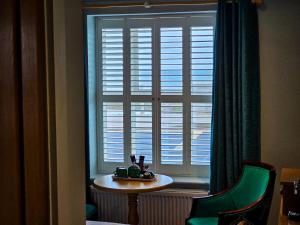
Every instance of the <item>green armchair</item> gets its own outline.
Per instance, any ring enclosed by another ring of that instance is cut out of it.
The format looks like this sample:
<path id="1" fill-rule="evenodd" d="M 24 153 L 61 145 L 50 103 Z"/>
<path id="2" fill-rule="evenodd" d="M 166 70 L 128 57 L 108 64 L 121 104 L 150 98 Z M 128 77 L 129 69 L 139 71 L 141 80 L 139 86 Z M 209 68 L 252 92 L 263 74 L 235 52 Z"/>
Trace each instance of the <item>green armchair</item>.
<path id="1" fill-rule="evenodd" d="M 266 225 L 270 208 L 273 193 L 276 174 L 274 167 L 268 164 L 264 163 L 245 161 L 243 164 L 242 174 L 238 182 L 232 187 L 217 194 L 201 198 L 193 198 L 193 202 L 191 212 L 189 217 L 186 221 L 186 225 L 236 225 L 243 221 L 249 222 L 245 224 L 262 225 Z"/>

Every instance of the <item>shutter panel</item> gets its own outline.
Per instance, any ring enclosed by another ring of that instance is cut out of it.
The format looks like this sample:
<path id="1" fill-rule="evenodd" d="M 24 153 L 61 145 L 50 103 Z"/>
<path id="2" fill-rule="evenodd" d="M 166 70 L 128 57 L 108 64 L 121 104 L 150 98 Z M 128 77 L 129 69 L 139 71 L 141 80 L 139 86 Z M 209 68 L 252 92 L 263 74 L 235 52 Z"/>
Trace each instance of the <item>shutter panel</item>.
<path id="1" fill-rule="evenodd" d="M 191 27 L 191 95 L 212 95 L 212 82 L 213 76 L 212 78 L 213 68 L 213 26 L 203 26 L 199 27 Z"/>
<path id="2" fill-rule="evenodd" d="M 152 103 L 143 103 L 137 102 L 135 103 L 131 103 L 131 140 L 132 148 L 131 150 L 133 154 L 136 154 L 137 158 L 141 155 L 145 155 L 145 163 L 152 163 L 152 107 Z"/>
<path id="3" fill-rule="evenodd" d="M 159 16 L 123 17 L 109 17 L 101 19 L 97 33 L 98 47 L 99 83 L 101 93 L 97 95 L 98 99 L 100 117 L 98 121 L 101 125 L 99 136 L 101 140 L 101 155 L 104 165 L 112 168 L 117 165 L 126 165 L 127 154 L 134 153 L 138 157 L 145 154 L 145 163 L 152 164 L 157 169 L 163 171 L 174 167 L 174 173 L 180 173 L 181 169 L 185 172 L 190 170 L 194 173 L 193 169 L 190 165 L 210 165 L 211 111 L 210 95 L 212 94 L 213 64 L 213 38 L 214 28 L 206 17 L 199 24 L 197 19 L 179 15 L 171 16 Z M 185 148 L 186 154 L 183 144 L 189 142 L 190 149 Z M 189 121 L 192 123 L 184 126 L 183 121 Z M 191 56 L 183 60 L 183 54 Z M 183 88 L 183 81 L 188 86 Z M 182 130 L 187 127 L 188 133 Z M 184 80 L 184 76 L 191 76 Z M 187 45 L 190 48 L 182 48 Z M 182 32 L 189 32 L 187 35 Z M 184 68 L 183 63 L 187 63 Z M 184 69 L 187 73 L 183 74 Z"/>
<path id="4" fill-rule="evenodd" d="M 182 95 L 182 71 L 183 67 L 182 62 L 182 27 L 172 27 L 170 28 L 160 28 L 160 55 L 161 61 L 160 59 L 161 83 L 160 81 L 161 87 L 161 95 Z"/>
<path id="5" fill-rule="evenodd" d="M 183 163 L 183 107 L 182 103 L 161 103 L 161 164 L 170 164 L 179 165 Z"/>
<path id="6" fill-rule="evenodd" d="M 152 95 L 152 32 L 151 28 L 130 28 L 131 58 L 131 95 Z"/>
<path id="7" fill-rule="evenodd" d="M 103 105 L 103 142 L 104 162 L 124 162 L 124 139 L 123 116 L 123 103 L 115 102 L 104 102 Z"/>
<path id="8" fill-rule="evenodd" d="M 211 128 L 211 112 L 212 108 L 211 103 L 192 103 L 191 106 L 191 165 L 210 165 L 210 150 Z"/>
<path id="9" fill-rule="evenodd" d="M 103 95 L 123 95 L 123 28 L 103 28 L 102 31 L 102 81 Z"/>

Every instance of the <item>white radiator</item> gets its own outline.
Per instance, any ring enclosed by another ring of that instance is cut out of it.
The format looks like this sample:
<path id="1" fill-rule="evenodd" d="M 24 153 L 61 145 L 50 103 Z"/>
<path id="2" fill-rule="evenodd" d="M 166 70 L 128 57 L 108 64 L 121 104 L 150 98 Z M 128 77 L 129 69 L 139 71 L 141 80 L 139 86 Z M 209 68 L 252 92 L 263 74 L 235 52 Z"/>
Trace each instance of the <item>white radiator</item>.
<path id="1" fill-rule="evenodd" d="M 190 212 L 192 201 L 192 197 L 198 197 L 207 195 L 207 191 L 203 190 L 183 189 L 168 189 L 166 190 L 148 193 L 139 194 L 139 204 L 138 209 L 140 220 L 140 225 L 185 225 L 185 220 L 188 216 Z M 94 188 L 91 189 L 93 202 L 98 206 L 98 216 L 99 220 L 103 221 L 123 223 L 127 223 L 128 203 L 126 194 L 115 193 L 99 191 Z"/>

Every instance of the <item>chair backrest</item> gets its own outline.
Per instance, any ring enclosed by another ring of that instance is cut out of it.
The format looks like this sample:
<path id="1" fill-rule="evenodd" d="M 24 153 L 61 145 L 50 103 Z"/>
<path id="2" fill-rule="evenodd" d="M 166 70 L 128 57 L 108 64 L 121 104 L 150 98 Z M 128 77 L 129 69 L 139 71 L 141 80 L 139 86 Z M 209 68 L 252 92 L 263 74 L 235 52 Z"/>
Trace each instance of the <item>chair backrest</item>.
<path id="1" fill-rule="evenodd" d="M 235 206 L 239 209 L 249 205 L 257 201 L 264 195 L 266 191 L 271 178 L 270 169 L 255 165 L 249 165 L 245 164 L 243 168 L 243 172 L 239 181 L 230 191 L 231 196 Z"/>

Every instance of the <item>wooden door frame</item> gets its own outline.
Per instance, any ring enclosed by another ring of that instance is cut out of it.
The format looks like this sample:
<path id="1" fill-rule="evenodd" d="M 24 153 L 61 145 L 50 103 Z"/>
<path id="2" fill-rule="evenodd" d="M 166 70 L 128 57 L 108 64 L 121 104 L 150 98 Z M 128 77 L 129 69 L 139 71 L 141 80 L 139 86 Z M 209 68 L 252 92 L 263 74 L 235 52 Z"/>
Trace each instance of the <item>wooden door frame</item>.
<path id="1" fill-rule="evenodd" d="M 22 102 L 20 98 L 21 94 L 21 77 L 20 68 L 19 37 L 19 17 L 16 9 L 18 6 L 18 0 L 2 0 L 0 10 L 0 42 L 1 46 L 0 55 L 0 138 L 0 175 L 1 179 L 0 186 L 0 197 L 1 201 L 0 208 L 0 212 L 1 224 L 21 225 L 24 218 L 23 180 L 22 169 L 23 156 L 22 151 L 22 119 L 21 112 Z"/>
<path id="2" fill-rule="evenodd" d="M 55 109 L 53 60 L 52 17 L 52 0 L 5 0 L 1 2 L 0 29 L 1 40 L 0 65 L 0 102 L 1 110 L 0 129 L 1 151 L 0 158 L 1 178 L 2 182 L 0 186 L 1 200 L 1 224 L 20 225 L 53 225 L 57 224 L 56 214 L 57 216 L 56 190 L 55 143 Z"/>
<path id="3" fill-rule="evenodd" d="M 57 224 L 57 219 L 56 188 L 56 182 L 55 119 L 54 75 L 53 54 L 53 48 L 52 1 L 48 0 L 43 1 L 37 0 L 20 0 L 20 28 L 22 83 L 23 140 L 24 174 L 25 217 L 25 225 L 53 225 Z"/>

